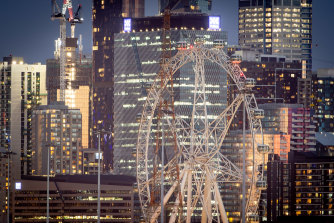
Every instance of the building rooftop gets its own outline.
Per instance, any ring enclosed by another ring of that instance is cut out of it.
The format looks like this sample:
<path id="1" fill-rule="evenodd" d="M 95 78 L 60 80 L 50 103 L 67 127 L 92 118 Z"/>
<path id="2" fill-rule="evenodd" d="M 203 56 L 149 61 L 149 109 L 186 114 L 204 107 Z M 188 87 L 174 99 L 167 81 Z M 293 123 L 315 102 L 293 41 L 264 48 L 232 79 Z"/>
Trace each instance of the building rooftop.
<path id="1" fill-rule="evenodd" d="M 265 109 L 269 109 L 286 108 L 303 108 L 303 105 L 301 104 L 294 104 L 278 103 L 267 103 L 265 104 L 258 104 L 259 108 Z"/>
<path id="2" fill-rule="evenodd" d="M 71 108 L 71 109 L 66 105 L 65 106 L 65 102 L 59 101 L 55 101 L 57 102 L 52 102 L 48 105 L 41 105 L 35 109 L 40 110 L 49 110 L 53 109 L 57 110 L 77 110 L 79 111 L 80 109 Z"/>
<path id="3" fill-rule="evenodd" d="M 318 78 L 322 78 L 333 77 L 334 79 L 334 68 L 330 68 L 328 69 L 318 69 L 317 72 L 317 76 Z"/>
<path id="4" fill-rule="evenodd" d="M 316 139 L 319 143 L 320 143 L 325 146 L 334 146 L 334 133 L 330 132 L 317 132 L 315 133 Z"/>
<path id="5" fill-rule="evenodd" d="M 92 184 L 97 184 L 98 180 L 98 175 L 57 175 L 53 177 L 50 177 L 50 181 L 55 182 L 65 182 L 71 183 Z M 127 186 L 131 186 L 136 182 L 136 178 L 132 176 L 122 175 L 101 175 L 101 184 L 104 185 L 112 185 Z M 27 176 L 22 176 L 21 180 L 42 181 L 47 181 L 47 177 L 45 176 L 29 176 L 25 175 Z"/>

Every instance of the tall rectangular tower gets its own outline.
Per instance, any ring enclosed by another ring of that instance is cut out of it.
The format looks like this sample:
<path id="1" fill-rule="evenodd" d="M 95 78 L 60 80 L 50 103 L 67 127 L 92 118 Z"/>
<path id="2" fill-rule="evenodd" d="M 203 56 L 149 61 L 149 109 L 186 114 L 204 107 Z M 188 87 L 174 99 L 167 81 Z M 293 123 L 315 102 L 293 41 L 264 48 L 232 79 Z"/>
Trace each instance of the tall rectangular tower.
<path id="1" fill-rule="evenodd" d="M 114 129 L 113 118 L 114 102 L 113 94 L 114 90 L 114 33 L 119 33 L 122 29 L 123 18 L 128 17 L 144 17 L 144 0 L 117 0 L 113 1 L 95 0 L 93 2 L 93 121 L 93 129 L 94 131 L 103 129 L 113 133 Z M 102 137 L 101 144 L 102 151 L 104 152 L 104 168 L 106 171 L 111 170 L 113 165 L 112 163 L 113 155 L 112 151 L 113 145 L 113 134 L 109 134 L 104 137 Z M 97 148 L 97 137 L 93 137 L 93 138 L 91 147 Z"/>
<path id="2" fill-rule="evenodd" d="M 21 175 L 31 174 L 31 155 L 32 151 L 31 136 L 31 118 L 33 109 L 40 104 L 46 104 L 47 94 L 46 95 L 45 80 L 46 66 L 39 63 L 33 64 L 26 64 L 22 57 L 14 57 L 10 56 L 4 58 L 0 65 L 0 134 L 0 148 L 3 150 L 11 150 L 16 154 L 11 157 L 9 166 L 6 159 L 1 154 L 0 161 L 0 198 L 0 222 L 5 222 L 4 217 L 6 214 L 7 190 L 13 189 L 13 181 L 21 178 Z M 7 176 L 10 180 L 10 185 L 7 184 Z M 9 177 L 6 169 L 10 168 Z"/>
<path id="3" fill-rule="evenodd" d="M 136 162 L 135 157 L 139 123 L 149 87 L 154 81 L 160 69 L 160 63 L 162 39 L 162 34 L 161 29 L 163 22 L 163 17 L 147 17 L 132 20 L 134 32 L 123 32 L 115 35 L 115 64 L 114 75 L 115 79 L 114 88 L 114 97 L 115 101 L 114 116 L 114 169 L 117 174 L 136 175 Z M 218 29 L 216 30 L 208 30 L 209 16 L 187 14 L 186 16 L 180 15 L 171 17 L 171 39 L 172 55 L 177 53 L 177 44 L 180 42 L 186 42 L 192 45 L 198 37 L 203 37 L 206 46 L 213 46 L 213 42 L 218 39 L 227 42 L 227 33 Z M 227 102 L 227 74 L 219 66 L 208 61 L 205 61 L 206 77 L 206 88 L 210 93 L 207 100 L 211 100 L 208 109 L 208 115 L 212 120 L 220 114 L 226 106 Z M 175 107 L 176 112 L 183 117 L 190 117 L 192 109 L 193 81 L 194 73 L 191 62 L 181 67 L 174 75 Z"/>
<path id="4" fill-rule="evenodd" d="M 0 147 L 8 148 L 18 155 L 13 156 L 13 172 L 14 178 L 18 179 L 22 175 L 31 174 L 31 152 L 32 148 L 31 141 L 31 118 L 33 109 L 41 104 L 46 104 L 46 97 L 47 97 L 45 85 L 46 66 L 39 63 L 33 64 L 25 64 L 22 57 L 5 57 L 3 61 L 0 65 L 1 89 L 1 98 L 0 102 L 1 114 L 1 126 Z"/>
<path id="5" fill-rule="evenodd" d="M 312 58 L 311 54 L 312 36 L 312 0 L 239 0 L 239 45 L 251 47 L 265 54 L 274 54 L 285 55 L 289 62 L 306 60 L 308 70 L 312 70 Z"/>

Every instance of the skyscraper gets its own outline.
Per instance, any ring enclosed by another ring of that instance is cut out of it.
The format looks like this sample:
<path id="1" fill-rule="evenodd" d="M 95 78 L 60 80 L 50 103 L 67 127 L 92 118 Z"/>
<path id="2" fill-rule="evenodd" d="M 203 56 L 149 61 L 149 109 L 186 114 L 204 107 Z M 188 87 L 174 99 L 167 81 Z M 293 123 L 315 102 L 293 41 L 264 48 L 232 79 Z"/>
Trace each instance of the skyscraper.
<path id="1" fill-rule="evenodd" d="M 120 0 L 114 1 L 94 0 L 93 3 L 93 121 L 93 131 L 104 129 L 113 133 L 114 127 L 113 121 L 114 99 L 113 95 L 114 89 L 114 33 L 119 33 L 122 29 L 122 18 L 129 17 L 144 17 L 144 0 Z M 102 137 L 101 144 L 102 151 L 104 152 L 104 169 L 109 171 L 112 167 L 112 161 L 113 135 L 109 134 Z M 97 137 L 93 137 L 93 141 L 91 147 L 97 148 Z"/>
<path id="2" fill-rule="evenodd" d="M 177 0 L 159 0 L 159 8 L 160 12 L 163 12 L 166 7 L 169 7 L 169 9 L 178 12 L 197 12 L 210 14 L 209 13 L 211 10 L 212 4 L 212 0 Z"/>
<path id="3" fill-rule="evenodd" d="M 313 92 L 312 93 L 313 102 L 312 106 L 316 112 L 315 117 L 318 123 L 317 130 L 320 132 L 334 132 L 334 69 L 319 69 L 316 74 L 312 79 Z"/>
<path id="4" fill-rule="evenodd" d="M 121 174 L 136 175 L 136 161 L 134 156 L 136 149 L 140 116 L 146 99 L 148 89 L 155 79 L 160 69 L 160 65 L 159 60 L 161 56 L 162 33 L 161 29 L 163 22 L 163 17 L 150 17 L 148 18 L 140 18 L 132 20 L 133 28 L 137 32 L 126 32 L 115 34 L 115 72 L 114 97 L 115 101 L 114 108 L 114 166 L 115 172 Z M 219 30 L 208 30 L 209 16 L 197 15 L 185 15 L 171 16 L 171 33 L 172 55 L 176 53 L 177 43 L 181 41 L 193 44 L 196 38 L 201 37 L 205 39 L 206 46 L 213 46 L 214 40 L 219 39 L 227 42 L 227 33 Z M 213 119 L 222 112 L 226 105 L 227 84 L 226 73 L 216 65 L 206 61 L 205 63 L 206 77 L 206 89 L 212 93 L 208 95 L 208 99 L 211 103 L 208 109 L 208 116 Z M 191 100 L 193 83 L 194 72 L 191 63 L 184 66 L 174 74 L 175 108 L 177 113 L 183 117 L 190 117 L 192 106 L 193 101 Z"/>
<path id="5" fill-rule="evenodd" d="M 1 177 L 0 186 L 1 190 L 0 211 L 0 221 L 3 221 L 3 217 L 6 213 L 6 191 L 13 188 L 13 184 L 8 185 L 4 179 L 8 177 L 12 180 L 20 179 L 21 175 L 31 174 L 31 157 L 32 153 L 31 132 L 31 122 L 32 110 L 40 104 L 46 104 L 47 98 L 46 90 L 45 86 L 46 66 L 40 63 L 32 64 L 26 64 L 22 57 L 16 57 L 11 56 L 3 58 L 3 62 L 0 63 L 0 112 L 0 148 L 8 149 L 16 153 L 12 157 L 9 166 L 7 164 L 7 159 L 0 158 L 0 173 Z M 11 169 L 9 176 L 7 175 L 6 166 Z"/>
<path id="6" fill-rule="evenodd" d="M 312 48 L 312 0 L 239 0 L 239 46 L 248 46 L 266 54 L 274 54 L 285 55 L 288 62 L 306 60 L 307 68 L 310 72 L 312 68 Z"/>
<path id="7" fill-rule="evenodd" d="M 14 165 L 13 174 L 15 178 L 20 178 L 21 175 L 31 174 L 31 151 L 32 147 L 31 142 L 31 122 L 32 110 L 40 104 L 46 104 L 46 90 L 45 86 L 46 66 L 39 63 L 33 64 L 25 64 L 22 57 L 5 57 L 3 61 L 0 65 L 1 85 L 1 98 L 0 102 L 1 112 L 1 131 L 0 146 L 2 147 L 9 148 L 18 155 L 13 157 L 13 167 Z"/>

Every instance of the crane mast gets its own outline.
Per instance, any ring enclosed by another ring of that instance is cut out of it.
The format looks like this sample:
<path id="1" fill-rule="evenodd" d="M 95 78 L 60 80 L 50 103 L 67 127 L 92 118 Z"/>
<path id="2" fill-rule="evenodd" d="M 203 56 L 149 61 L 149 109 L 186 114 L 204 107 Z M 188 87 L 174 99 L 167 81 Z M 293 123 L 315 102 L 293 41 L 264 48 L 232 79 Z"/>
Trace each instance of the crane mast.
<path id="1" fill-rule="evenodd" d="M 60 49 L 59 58 L 60 70 L 59 68 L 60 78 L 59 82 L 60 90 L 59 101 L 64 101 L 65 103 L 65 90 L 66 86 L 65 79 L 65 60 L 66 30 L 66 21 L 64 11 L 64 6 L 61 13 L 57 3 L 56 0 L 52 0 L 52 11 L 51 20 L 59 20 L 60 30 Z M 66 7 L 65 9 L 65 14 L 66 12 Z M 66 0 L 64 0 L 65 3 Z"/>
<path id="2" fill-rule="evenodd" d="M 74 38 L 75 25 L 76 23 L 80 23 L 82 22 L 82 18 L 80 16 L 80 12 L 81 6 L 80 4 L 75 14 L 73 16 L 72 0 L 63 0 L 63 4 L 62 9 L 60 12 L 60 8 L 57 3 L 56 0 L 52 0 L 52 12 L 51 19 L 52 21 L 57 20 L 59 20 L 60 29 L 59 60 L 60 68 L 59 73 L 60 71 L 60 77 L 59 84 L 60 88 L 59 101 L 65 101 L 66 79 L 65 67 L 66 65 L 66 57 L 65 53 L 66 47 L 66 23 L 67 21 L 71 23 L 71 38 Z M 69 17 L 67 20 L 65 16 L 67 8 L 69 12 Z"/>

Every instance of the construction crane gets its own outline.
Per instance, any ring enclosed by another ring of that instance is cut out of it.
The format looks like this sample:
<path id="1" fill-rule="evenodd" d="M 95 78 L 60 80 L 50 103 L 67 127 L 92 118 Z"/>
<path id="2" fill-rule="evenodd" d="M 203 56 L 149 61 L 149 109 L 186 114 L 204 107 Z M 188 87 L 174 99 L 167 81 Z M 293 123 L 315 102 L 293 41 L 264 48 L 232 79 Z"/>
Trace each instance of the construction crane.
<path id="1" fill-rule="evenodd" d="M 84 20 L 80 17 L 80 13 L 81 5 L 79 5 L 79 6 L 74 16 L 73 17 L 72 1 L 70 0 L 63 0 L 63 4 L 62 9 L 61 11 L 60 8 L 56 1 L 57 0 L 53 0 L 51 1 L 52 7 L 52 12 L 51 19 L 52 21 L 57 20 L 59 20 L 60 26 L 60 51 L 59 55 L 60 71 L 60 96 L 59 101 L 65 101 L 65 90 L 66 86 L 65 75 L 66 57 L 65 59 L 66 39 L 66 23 L 67 21 L 71 23 L 71 37 L 74 38 L 75 25 L 76 23 L 80 23 Z M 69 17 L 70 18 L 66 19 L 66 12 L 67 8 L 69 12 Z"/>

